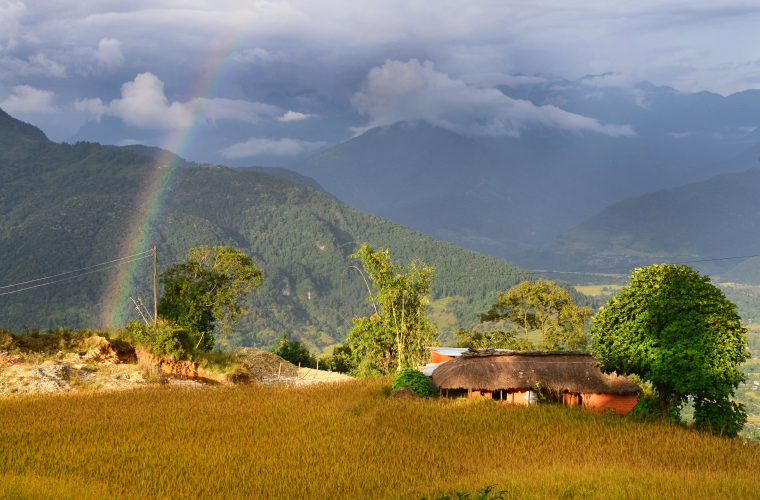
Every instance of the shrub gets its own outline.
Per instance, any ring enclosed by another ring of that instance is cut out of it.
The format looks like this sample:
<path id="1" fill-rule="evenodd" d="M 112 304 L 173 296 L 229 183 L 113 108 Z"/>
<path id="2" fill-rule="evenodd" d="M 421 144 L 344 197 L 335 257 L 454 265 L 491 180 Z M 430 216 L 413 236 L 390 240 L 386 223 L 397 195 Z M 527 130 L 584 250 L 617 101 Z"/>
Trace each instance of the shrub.
<path id="1" fill-rule="evenodd" d="M 0 350 L 12 350 L 15 346 L 15 340 L 13 335 L 11 331 L 6 329 L 0 329 Z"/>
<path id="2" fill-rule="evenodd" d="M 334 347 L 332 355 L 323 356 L 320 360 L 320 367 L 324 367 L 325 370 L 342 373 L 349 373 L 356 369 L 356 365 L 352 357 L 352 350 L 349 344 L 344 344 Z"/>
<path id="3" fill-rule="evenodd" d="M 296 340 L 289 340 L 288 334 L 284 334 L 278 340 L 277 344 L 272 348 L 272 352 L 284 359 L 295 365 L 299 365 L 306 367 L 312 367 L 316 366 L 316 359 L 305 345 Z"/>
<path id="4" fill-rule="evenodd" d="M 69 352 L 81 352 L 86 339 L 94 335 L 109 338 L 109 333 L 104 331 L 98 331 L 87 329 L 77 330 L 61 327 L 40 332 L 40 328 L 36 326 L 32 328 L 25 327 L 19 334 L 14 334 L 9 330 L 0 328 L 0 350 L 16 351 L 27 354 L 33 353 L 38 355 L 47 356 L 52 355 L 60 351 Z"/>
<path id="5" fill-rule="evenodd" d="M 188 334 L 181 326 L 169 319 L 159 317 L 156 326 L 149 326 L 134 320 L 129 322 L 124 328 L 123 336 L 131 339 L 135 345 L 146 349 L 153 354 L 159 356 L 167 356 L 177 359 L 187 358 L 192 351 Z"/>
<path id="6" fill-rule="evenodd" d="M 508 492 L 507 490 L 497 491 L 495 489 L 495 485 L 489 485 L 475 492 L 474 496 L 470 493 L 457 491 L 454 496 L 444 495 L 436 498 L 435 500 L 503 500 Z M 420 500 L 428 500 L 423 498 Z"/>
<path id="7" fill-rule="evenodd" d="M 392 386 L 393 390 L 394 390 L 400 387 L 408 387 L 421 397 L 430 397 L 434 395 L 429 379 L 421 372 L 415 369 L 407 368 L 401 370 L 396 373 L 393 379 Z"/>

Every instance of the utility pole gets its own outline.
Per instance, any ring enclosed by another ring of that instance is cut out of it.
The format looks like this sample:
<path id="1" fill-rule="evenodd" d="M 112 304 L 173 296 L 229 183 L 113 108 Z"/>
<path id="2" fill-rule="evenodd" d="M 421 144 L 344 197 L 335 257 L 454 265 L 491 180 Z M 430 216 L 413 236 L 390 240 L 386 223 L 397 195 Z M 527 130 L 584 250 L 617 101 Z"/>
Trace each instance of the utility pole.
<path id="1" fill-rule="evenodd" d="M 154 246 L 153 251 L 154 262 L 153 285 L 154 309 L 154 328 L 157 327 L 157 316 L 158 318 L 157 311 L 157 246 Z"/>

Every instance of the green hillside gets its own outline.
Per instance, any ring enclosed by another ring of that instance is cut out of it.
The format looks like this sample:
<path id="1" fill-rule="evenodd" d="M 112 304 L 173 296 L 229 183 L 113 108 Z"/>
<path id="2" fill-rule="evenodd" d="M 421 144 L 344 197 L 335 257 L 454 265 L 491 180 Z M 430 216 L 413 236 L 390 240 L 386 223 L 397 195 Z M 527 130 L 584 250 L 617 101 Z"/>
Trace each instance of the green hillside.
<path id="1" fill-rule="evenodd" d="M 689 261 L 760 254 L 760 169 L 752 168 L 743 172 L 719 175 L 705 181 L 667 190 L 662 190 L 626 199 L 612 205 L 567 233 L 558 237 L 539 250 L 526 252 L 514 259 L 521 265 L 538 269 L 584 270 L 647 264 L 657 262 Z M 757 281 L 760 277 L 757 267 L 759 261 L 718 260 L 711 262 L 694 263 L 696 267 L 707 273 L 739 282 Z M 729 271 L 736 266 L 736 272 Z M 624 267 L 617 272 L 625 272 Z"/>
<path id="2" fill-rule="evenodd" d="M 392 257 L 403 264 L 416 257 L 438 269 L 433 298 L 455 297 L 444 326 L 449 330 L 469 325 L 494 299 L 496 290 L 504 290 L 521 279 L 535 277 L 532 273 L 515 267 L 506 262 L 444 243 L 386 220 L 346 206 L 330 196 L 302 184 L 249 169 L 241 170 L 215 166 L 191 166 L 181 168 L 171 189 L 171 201 L 160 219 L 152 243 L 159 247 L 160 268 L 174 264 L 190 248 L 201 244 L 233 245 L 249 253 L 265 271 L 265 281 L 259 294 L 250 299 L 251 314 L 239 325 L 240 336 L 230 343 L 268 345 L 283 332 L 293 333 L 319 349 L 343 340 L 353 316 L 368 313 L 365 284 L 348 257 L 362 241 L 392 249 Z M 59 144 L 47 140 L 38 129 L 20 123 L 2 112 L 0 124 L 0 287 L 109 261 L 121 255 L 130 217 L 141 209 L 139 203 L 149 174 L 160 167 L 154 158 L 91 143 Z M 0 297 L 0 324 L 10 326 L 103 326 L 103 296 L 112 274 L 108 271 Z M 150 265 L 146 260 L 134 296 L 149 297 Z"/>

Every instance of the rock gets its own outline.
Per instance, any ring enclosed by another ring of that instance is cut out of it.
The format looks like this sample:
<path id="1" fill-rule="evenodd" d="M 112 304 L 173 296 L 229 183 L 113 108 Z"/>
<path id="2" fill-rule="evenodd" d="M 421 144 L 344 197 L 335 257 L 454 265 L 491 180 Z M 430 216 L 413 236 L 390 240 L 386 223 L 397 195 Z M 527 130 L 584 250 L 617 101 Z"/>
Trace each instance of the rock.
<path id="1" fill-rule="evenodd" d="M 21 363 L 23 360 L 22 356 L 17 354 L 13 356 L 10 352 L 4 351 L 0 351 L 0 367 L 5 366 L 9 366 Z"/>
<path id="2" fill-rule="evenodd" d="M 420 399 L 420 396 L 416 394 L 413 390 L 407 387 L 399 387 L 390 394 L 389 399 Z"/>
<path id="3" fill-rule="evenodd" d="M 103 337 L 94 335 L 84 340 L 82 347 L 88 348 L 87 352 L 82 357 L 82 361 L 92 361 L 102 363 L 128 363 L 136 361 L 136 353 L 134 347 L 127 343 L 123 342 L 112 342 Z"/>
<path id="4" fill-rule="evenodd" d="M 139 364 L 150 366 L 157 366 L 165 375 L 188 380 L 199 380 L 209 382 L 228 383 L 227 377 L 217 374 L 211 372 L 202 368 L 196 363 L 190 360 L 177 360 L 167 357 L 160 357 L 142 349 L 136 349 L 136 357 Z"/>

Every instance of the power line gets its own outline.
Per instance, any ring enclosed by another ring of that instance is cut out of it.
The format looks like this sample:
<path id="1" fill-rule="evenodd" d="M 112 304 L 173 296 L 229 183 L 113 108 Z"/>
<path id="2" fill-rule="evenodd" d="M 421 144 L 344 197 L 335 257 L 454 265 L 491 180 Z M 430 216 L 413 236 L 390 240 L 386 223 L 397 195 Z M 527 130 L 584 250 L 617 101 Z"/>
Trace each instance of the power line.
<path id="1" fill-rule="evenodd" d="M 99 269 L 97 269 L 83 273 L 58 280 L 50 282 L 40 284 L 8 292 L 0 293 L 0 296 L 17 293 L 23 291 L 44 286 L 69 280 L 84 276 L 93 273 L 109 269 L 133 262 L 153 257 L 151 249 L 150 254 L 135 258 L 131 260 L 123 262 Z"/>
<path id="2" fill-rule="evenodd" d="M 11 288 L 35 282 L 54 278 L 81 271 L 93 268 L 102 266 L 106 264 L 128 259 L 145 254 L 149 252 L 153 253 L 153 249 L 117 259 L 112 260 L 104 262 L 99 264 L 88 266 L 78 269 L 41 278 L 4 286 L 0 286 L 0 290 L 8 288 Z"/>

